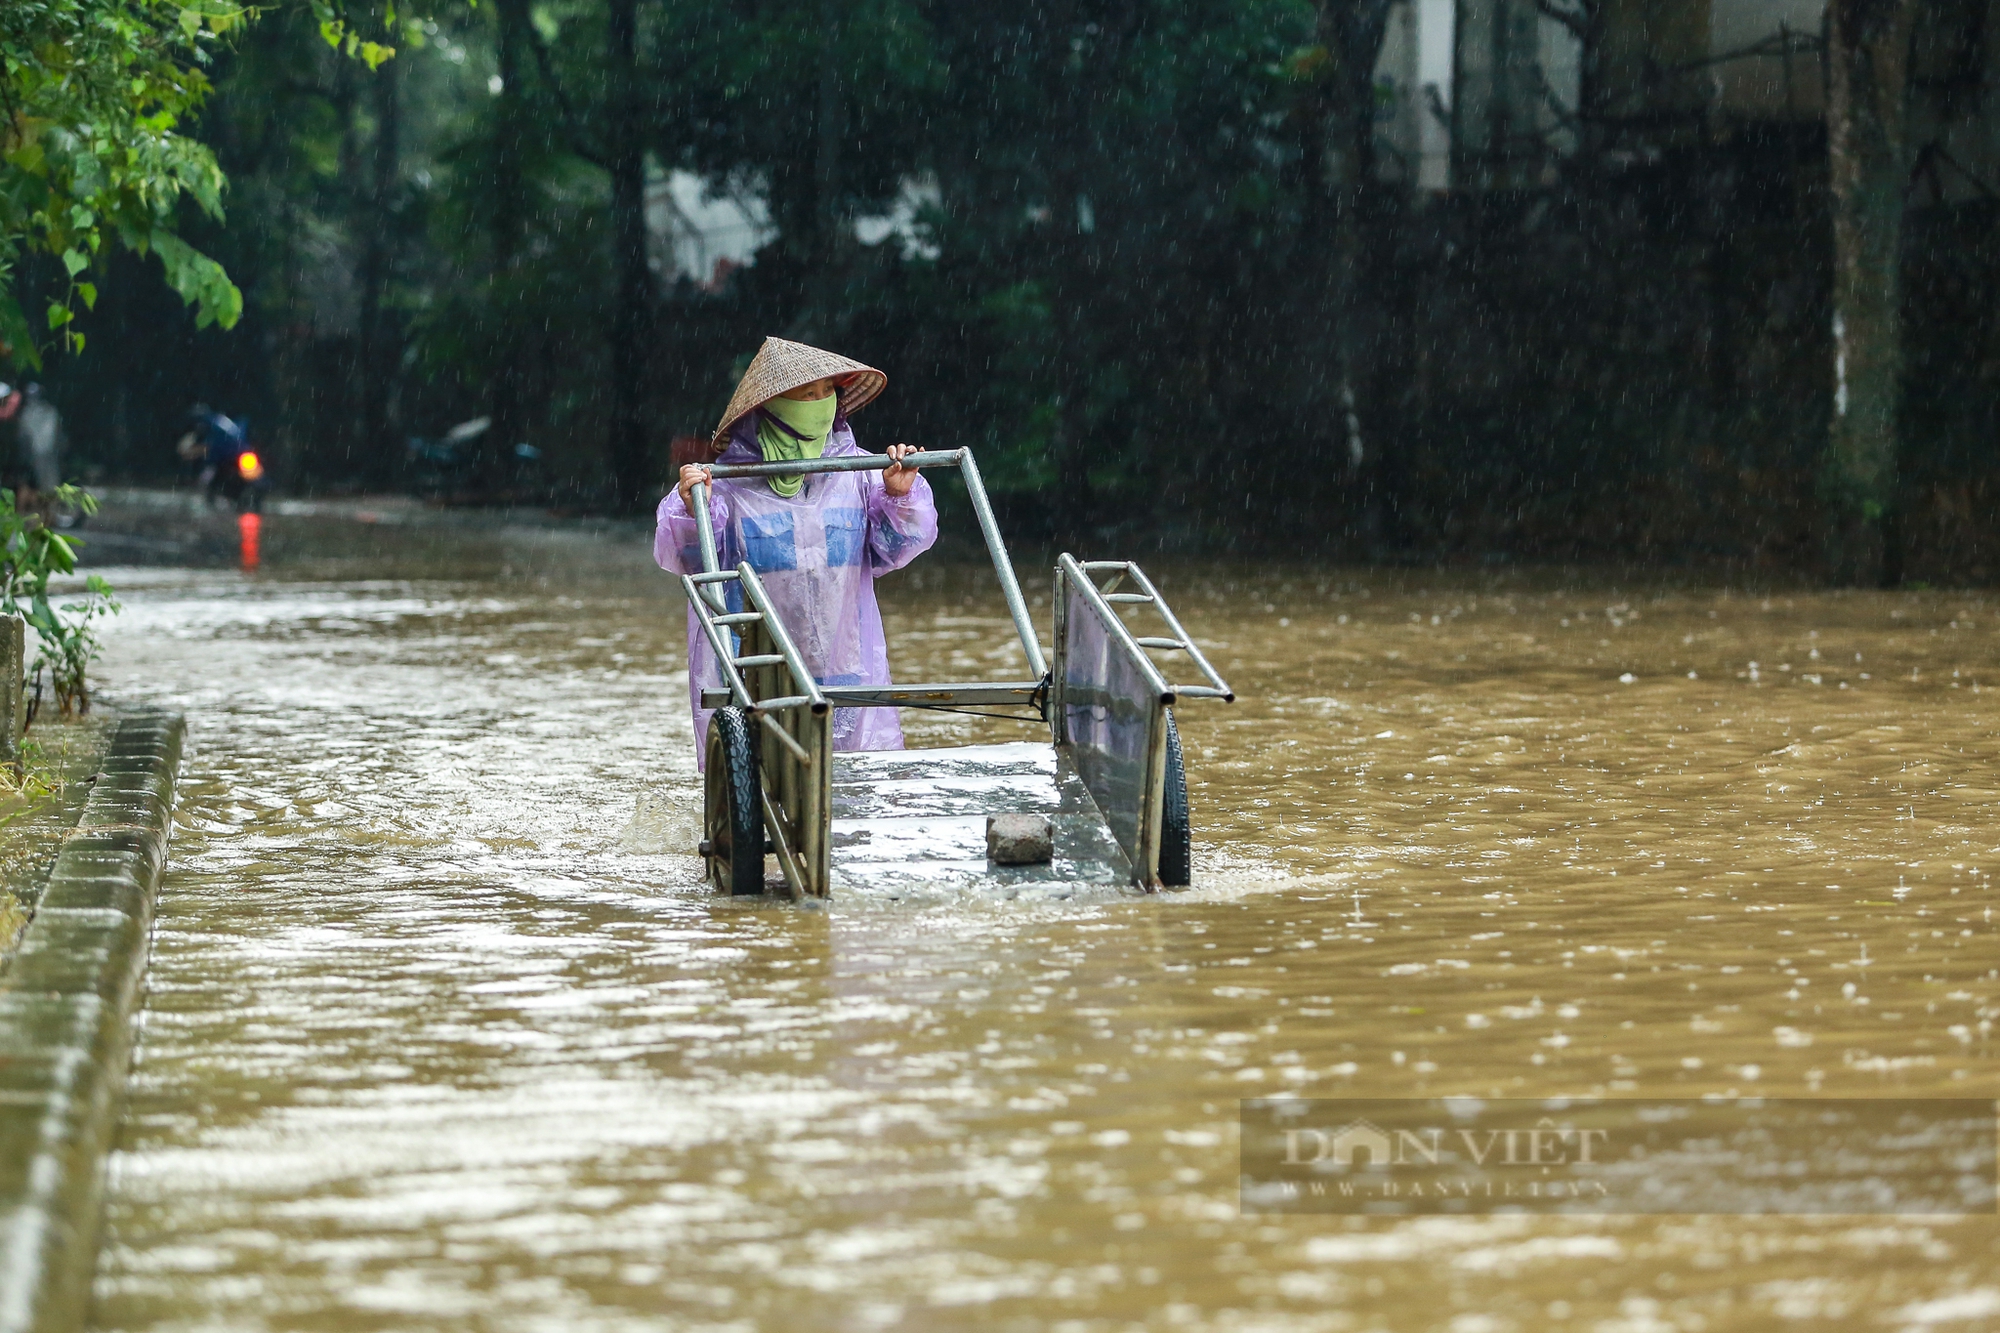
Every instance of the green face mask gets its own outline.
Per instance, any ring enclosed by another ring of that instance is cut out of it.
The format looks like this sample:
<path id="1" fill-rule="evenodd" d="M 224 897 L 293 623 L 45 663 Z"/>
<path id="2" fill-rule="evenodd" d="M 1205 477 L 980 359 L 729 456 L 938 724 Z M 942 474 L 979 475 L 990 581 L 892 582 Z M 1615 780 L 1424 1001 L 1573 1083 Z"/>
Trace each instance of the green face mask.
<path id="1" fill-rule="evenodd" d="M 839 407 L 838 394 L 830 394 L 822 399 L 806 401 L 777 397 L 766 401 L 762 410 L 783 425 L 761 418 L 758 423 L 758 437 L 764 459 L 773 462 L 820 458 L 825 447 Z M 803 476 L 768 478 L 773 493 L 789 498 L 798 494 L 806 480 Z"/>

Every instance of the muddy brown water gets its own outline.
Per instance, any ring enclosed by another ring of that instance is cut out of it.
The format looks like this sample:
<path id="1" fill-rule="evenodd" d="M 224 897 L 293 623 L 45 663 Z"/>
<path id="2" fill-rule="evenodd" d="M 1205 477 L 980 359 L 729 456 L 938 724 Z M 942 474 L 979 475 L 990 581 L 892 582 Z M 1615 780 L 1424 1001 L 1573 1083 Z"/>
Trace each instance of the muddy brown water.
<path id="1" fill-rule="evenodd" d="M 1238 1211 L 1235 1108 L 1243 1096 L 1994 1096 L 2000 607 L 1982 594 L 1748 593 L 1602 575 L 1416 574 L 1163 564 L 1153 572 L 1242 699 L 1182 709 L 1198 840 L 1193 892 L 1026 902 L 841 900 L 826 912 L 732 906 L 700 886 L 680 607 L 636 533 L 534 524 L 354 522 L 351 516 L 271 515 L 259 574 L 175 563 L 171 523 L 133 526 L 153 544 L 102 546 L 128 610 L 108 631 L 107 690 L 188 710 L 193 733 L 128 1116 L 112 1167 L 94 1325 L 101 1330 L 796 1329 L 1691 1330 L 2000 1328 L 2000 1236 L 1992 1217 L 1266 1217 Z M 981 570 L 934 561 L 882 585 L 893 660 L 904 678 L 996 675 L 1010 662 L 999 603 Z M 908 719 L 918 744 L 1024 734 L 1008 725 L 931 714 Z"/>

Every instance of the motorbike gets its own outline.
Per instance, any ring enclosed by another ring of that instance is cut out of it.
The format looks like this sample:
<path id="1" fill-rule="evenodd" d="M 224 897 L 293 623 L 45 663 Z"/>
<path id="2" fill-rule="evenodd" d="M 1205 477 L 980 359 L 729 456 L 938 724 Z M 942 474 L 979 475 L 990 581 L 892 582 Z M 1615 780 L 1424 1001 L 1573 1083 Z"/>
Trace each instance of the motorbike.
<path id="1" fill-rule="evenodd" d="M 482 471 L 479 453 L 493 420 L 482 416 L 455 425 L 438 438 L 411 436 L 406 439 L 407 475 L 414 489 L 420 494 L 443 496 L 475 488 Z M 488 481 L 519 490 L 532 489 L 538 481 L 542 449 L 522 441 L 504 452 L 511 461 L 496 469 L 489 460 L 484 469 L 490 474 Z"/>
<path id="2" fill-rule="evenodd" d="M 181 438 L 176 449 L 183 461 L 203 464 L 197 480 L 206 502 L 212 507 L 219 502 L 228 504 L 240 514 L 257 514 L 269 485 L 265 463 L 251 443 L 247 425 L 198 405 L 194 413 L 196 427 Z"/>

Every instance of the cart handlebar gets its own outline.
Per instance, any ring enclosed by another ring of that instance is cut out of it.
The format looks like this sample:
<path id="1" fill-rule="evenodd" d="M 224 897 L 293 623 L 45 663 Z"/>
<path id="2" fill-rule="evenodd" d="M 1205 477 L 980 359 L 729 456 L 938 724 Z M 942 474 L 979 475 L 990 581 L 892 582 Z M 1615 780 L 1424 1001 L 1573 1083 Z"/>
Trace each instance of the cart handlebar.
<path id="1" fill-rule="evenodd" d="M 955 466 L 959 469 L 1032 676 L 1045 677 L 1049 670 L 970 448 L 912 453 L 900 460 L 904 468 Z M 897 461 L 881 454 L 861 454 L 822 459 L 726 465 L 704 465 L 713 478 L 760 477 L 885 470 Z M 709 508 L 709 485 L 697 480 L 690 488 L 691 508 L 696 521 L 699 548 L 705 573 L 720 573 L 720 560 Z M 709 597 L 712 608 L 722 609 L 721 590 L 704 586 L 700 595 Z"/>
<path id="2" fill-rule="evenodd" d="M 792 476 L 827 473 L 887 470 L 897 462 L 885 455 L 864 454 L 838 457 L 744 464 L 717 464 L 701 465 L 716 478 Z M 908 454 L 900 461 L 905 468 L 917 468 L 960 465 L 965 451 L 961 449 L 939 451 L 925 451 Z"/>

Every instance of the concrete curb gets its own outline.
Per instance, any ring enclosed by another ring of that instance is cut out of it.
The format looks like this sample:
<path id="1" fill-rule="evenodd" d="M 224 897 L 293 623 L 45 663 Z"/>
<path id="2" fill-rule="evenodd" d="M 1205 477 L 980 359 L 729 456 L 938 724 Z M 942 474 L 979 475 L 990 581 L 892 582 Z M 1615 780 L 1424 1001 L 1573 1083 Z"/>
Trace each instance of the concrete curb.
<path id="1" fill-rule="evenodd" d="M 178 714 L 139 710 L 120 717 L 78 825 L 64 843 L 12 965 L 0 980 L 0 1333 L 69 1333 L 83 1326 L 96 1259 L 104 1159 L 116 1132 L 149 947 L 154 905 L 165 857 L 185 727 Z"/>

